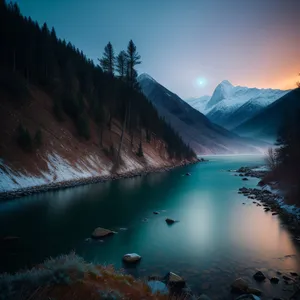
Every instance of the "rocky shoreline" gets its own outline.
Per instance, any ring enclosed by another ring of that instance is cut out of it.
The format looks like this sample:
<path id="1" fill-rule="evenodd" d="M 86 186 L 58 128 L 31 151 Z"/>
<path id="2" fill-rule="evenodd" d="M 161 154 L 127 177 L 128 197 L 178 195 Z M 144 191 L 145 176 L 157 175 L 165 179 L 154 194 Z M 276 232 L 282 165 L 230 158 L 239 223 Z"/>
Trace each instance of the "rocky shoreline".
<path id="1" fill-rule="evenodd" d="M 175 168 L 189 165 L 204 161 L 204 159 L 198 159 L 194 161 L 182 162 L 172 166 L 166 166 L 157 168 L 155 167 L 146 167 L 141 170 L 130 171 L 122 173 L 116 173 L 111 175 L 105 176 L 97 176 L 85 178 L 81 178 L 72 180 L 57 182 L 36 186 L 29 187 L 16 190 L 8 191 L 4 192 L 0 192 L 0 200 L 7 200 L 44 192 L 75 187 L 82 185 L 92 184 L 97 183 L 120 179 L 137 177 L 146 175 L 150 173 L 157 173 L 169 171 Z"/>

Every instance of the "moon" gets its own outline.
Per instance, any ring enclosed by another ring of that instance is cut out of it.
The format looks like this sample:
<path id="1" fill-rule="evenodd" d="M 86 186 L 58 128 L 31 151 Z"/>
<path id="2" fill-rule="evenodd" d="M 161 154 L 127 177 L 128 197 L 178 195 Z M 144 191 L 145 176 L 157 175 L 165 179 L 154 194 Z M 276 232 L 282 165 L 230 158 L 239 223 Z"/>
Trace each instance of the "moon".
<path id="1" fill-rule="evenodd" d="M 199 87 L 203 87 L 205 86 L 207 82 L 205 78 L 203 77 L 197 77 L 195 83 L 197 84 L 195 85 Z"/>

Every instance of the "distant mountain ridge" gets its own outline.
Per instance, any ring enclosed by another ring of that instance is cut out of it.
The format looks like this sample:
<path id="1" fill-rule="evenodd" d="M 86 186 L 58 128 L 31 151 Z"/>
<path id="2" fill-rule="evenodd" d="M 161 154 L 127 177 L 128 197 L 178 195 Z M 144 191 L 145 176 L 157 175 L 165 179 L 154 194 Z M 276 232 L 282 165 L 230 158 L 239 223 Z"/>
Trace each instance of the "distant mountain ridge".
<path id="1" fill-rule="evenodd" d="M 296 88 L 298 89 L 293 90 L 286 94 L 282 97 L 265 108 L 259 113 L 252 118 L 243 123 L 234 129 L 234 133 L 235 132 L 244 136 L 255 138 L 258 138 L 270 141 L 276 139 L 278 131 L 284 122 L 290 118 L 294 117 L 295 113 L 300 110 L 300 88 Z"/>
<path id="2" fill-rule="evenodd" d="M 199 101 L 193 101 L 187 100 L 193 107 L 204 114 L 213 122 L 230 130 L 238 126 L 244 122 L 250 119 L 258 113 L 264 108 L 289 92 L 290 91 L 286 91 L 275 89 L 265 89 L 251 88 L 239 86 L 233 86 L 228 80 L 224 80 L 216 87 L 211 97 L 199 98 Z"/>
<path id="3" fill-rule="evenodd" d="M 188 144 L 199 154 L 222 154 L 245 153 L 250 153 L 259 152 L 258 148 L 252 146 L 249 140 L 244 139 L 233 133 L 213 123 L 204 115 L 189 105 L 178 96 L 170 91 L 160 84 L 147 74 L 142 74 L 137 78 L 142 90 L 142 91 L 157 109 L 159 114 L 180 134 L 184 141 Z"/>

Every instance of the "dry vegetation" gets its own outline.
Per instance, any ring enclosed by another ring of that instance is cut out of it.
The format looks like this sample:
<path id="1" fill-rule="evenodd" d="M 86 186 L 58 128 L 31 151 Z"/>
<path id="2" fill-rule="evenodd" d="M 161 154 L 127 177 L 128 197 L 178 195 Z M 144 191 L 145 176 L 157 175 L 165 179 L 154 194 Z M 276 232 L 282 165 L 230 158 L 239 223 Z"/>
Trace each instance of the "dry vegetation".
<path id="1" fill-rule="evenodd" d="M 120 271 L 115 270 L 113 266 L 109 265 L 106 266 L 89 264 L 73 253 L 53 259 L 49 259 L 42 264 L 30 270 L 20 272 L 13 275 L 9 274 L 2 274 L 0 277 L 0 299 L 13 300 L 21 300 L 25 299 L 36 300 L 48 299 L 63 300 L 70 299 L 75 300 L 90 299 L 88 300 L 111 299 L 130 299 L 134 300 L 145 299 L 155 299 L 160 300 L 169 299 L 167 295 L 152 294 L 150 289 L 144 281 L 136 279 L 120 270 Z"/>

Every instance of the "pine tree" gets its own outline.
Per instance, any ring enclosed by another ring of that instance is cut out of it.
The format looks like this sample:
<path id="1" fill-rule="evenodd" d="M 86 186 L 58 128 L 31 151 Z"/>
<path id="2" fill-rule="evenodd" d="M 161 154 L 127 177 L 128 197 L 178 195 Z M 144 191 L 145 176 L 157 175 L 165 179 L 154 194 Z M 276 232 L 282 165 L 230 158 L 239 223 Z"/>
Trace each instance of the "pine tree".
<path id="1" fill-rule="evenodd" d="M 104 72 L 106 72 L 111 75 L 113 76 L 114 75 L 115 63 L 115 59 L 114 50 L 112 45 L 110 42 L 105 46 L 103 56 L 99 61 L 101 66 Z"/>
<path id="2" fill-rule="evenodd" d="M 119 76 L 122 80 L 123 79 L 126 77 L 126 73 L 127 61 L 126 53 L 125 51 L 121 51 L 117 57 L 117 64 L 116 66 L 118 74 L 119 72 Z"/>
<path id="3" fill-rule="evenodd" d="M 129 84 L 133 89 L 136 83 L 137 73 L 135 69 L 135 66 L 141 64 L 141 57 L 137 51 L 136 47 L 133 41 L 131 39 L 128 44 L 127 51 L 127 58 L 128 64 L 127 66 L 128 70 L 127 72 L 128 76 L 128 80 Z"/>

